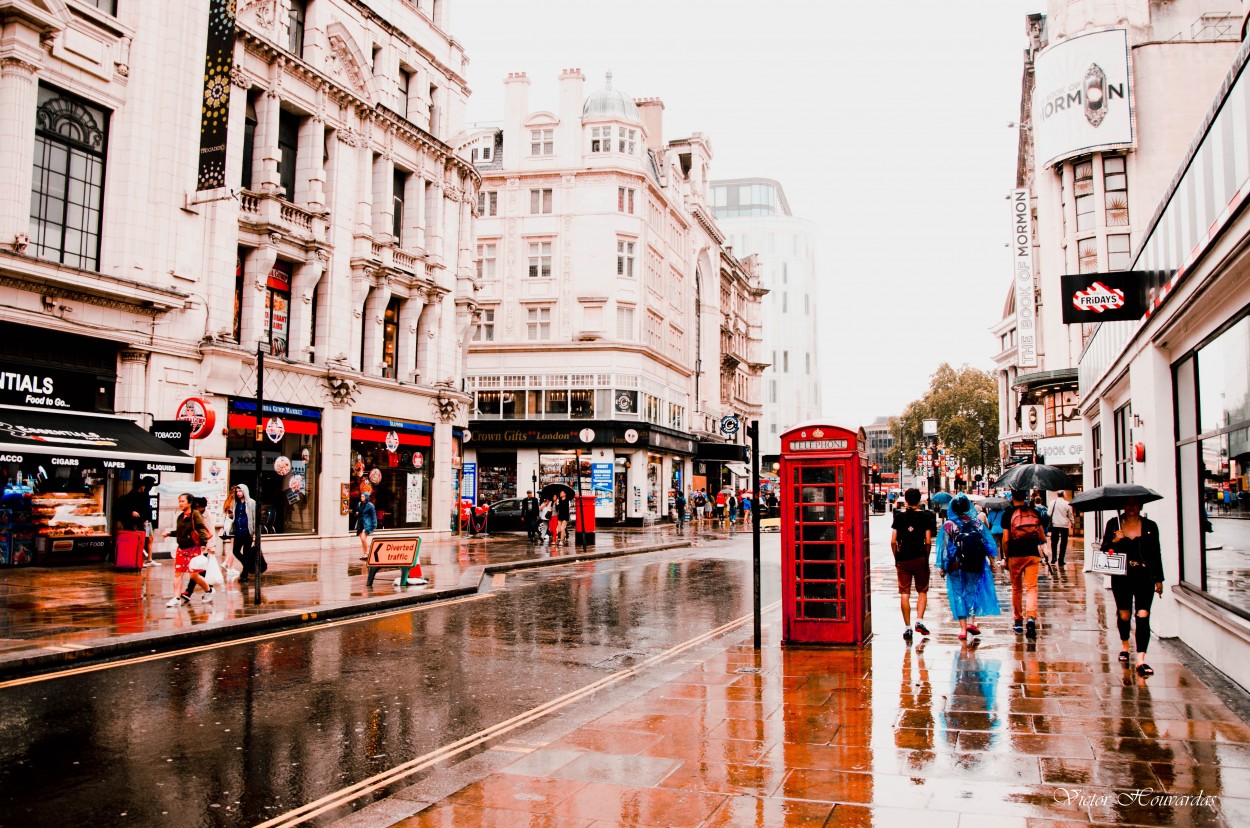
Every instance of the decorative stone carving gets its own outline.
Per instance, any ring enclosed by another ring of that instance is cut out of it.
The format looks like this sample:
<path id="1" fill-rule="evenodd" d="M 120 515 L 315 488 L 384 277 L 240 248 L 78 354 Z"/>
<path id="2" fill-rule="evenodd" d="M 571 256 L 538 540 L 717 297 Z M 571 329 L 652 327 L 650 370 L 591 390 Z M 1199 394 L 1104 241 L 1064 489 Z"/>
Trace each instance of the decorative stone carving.
<path id="1" fill-rule="evenodd" d="M 251 80 L 247 73 L 239 66 L 234 66 L 231 70 L 230 79 L 232 85 L 244 90 L 249 89 L 252 84 Z"/>
<path id="2" fill-rule="evenodd" d="M 250 0 L 250 2 L 242 2 L 238 11 L 239 17 L 250 12 L 256 24 L 259 28 L 267 33 L 272 31 L 277 15 L 277 0 Z"/>
<path id="3" fill-rule="evenodd" d="M 331 403 L 337 407 L 345 407 L 353 404 L 358 393 L 358 385 L 353 379 L 330 374 L 325 379 L 326 391 Z"/>
<path id="4" fill-rule="evenodd" d="M 431 406 L 435 414 L 439 417 L 442 422 L 447 423 L 453 422 L 457 417 L 459 410 L 459 403 L 456 401 L 446 396 L 440 391 L 437 397 L 431 400 Z"/>

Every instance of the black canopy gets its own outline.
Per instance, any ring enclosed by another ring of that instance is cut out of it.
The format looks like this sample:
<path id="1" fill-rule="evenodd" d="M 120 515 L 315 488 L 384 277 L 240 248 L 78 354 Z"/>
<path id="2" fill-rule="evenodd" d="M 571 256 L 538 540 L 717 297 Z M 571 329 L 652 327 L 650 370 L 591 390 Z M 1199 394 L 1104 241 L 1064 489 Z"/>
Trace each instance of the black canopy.
<path id="1" fill-rule="evenodd" d="M 0 452 L 20 462 L 28 457 L 45 459 L 52 466 L 82 467 L 97 459 L 103 468 L 124 468 L 145 472 L 192 472 L 195 460 L 145 431 L 128 418 L 112 415 L 43 410 L 0 406 Z"/>

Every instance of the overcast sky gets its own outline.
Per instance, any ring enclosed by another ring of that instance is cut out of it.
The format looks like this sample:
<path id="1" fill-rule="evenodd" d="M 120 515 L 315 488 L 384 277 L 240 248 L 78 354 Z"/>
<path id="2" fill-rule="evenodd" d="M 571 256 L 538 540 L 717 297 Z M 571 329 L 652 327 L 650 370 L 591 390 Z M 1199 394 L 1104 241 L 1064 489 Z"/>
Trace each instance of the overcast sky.
<path id="1" fill-rule="evenodd" d="M 581 67 L 588 93 L 602 87 L 605 71 L 612 71 L 614 86 L 632 97 L 661 97 L 666 140 L 701 131 L 713 144 L 712 178 L 763 176 L 781 181 L 794 214 L 815 221 L 821 244 L 819 309 L 829 320 L 819 328 L 825 416 L 848 427 L 896 413 L 926 390 L 929 376 L 941 361 L 990 369 L 997 346 L 986 330 L 1000 319 L 1010 283 L 1008 192 L 1014 187 L 1018 109 L 1027 12 L 1045 10 L 1038 0 L 966 0 L 951 4 L 905 0 L 888 3 L 856 0 L 643 0 L 601 4 L 584 0 L 455 0 L 449 29 L 469 54 L 469 122 L 500 121 L 503 113 L 503 79 L 509 71 L 526 71 L 531 81 L 530 110 L 558 110 L 557 74 L 566 67 Z"/>

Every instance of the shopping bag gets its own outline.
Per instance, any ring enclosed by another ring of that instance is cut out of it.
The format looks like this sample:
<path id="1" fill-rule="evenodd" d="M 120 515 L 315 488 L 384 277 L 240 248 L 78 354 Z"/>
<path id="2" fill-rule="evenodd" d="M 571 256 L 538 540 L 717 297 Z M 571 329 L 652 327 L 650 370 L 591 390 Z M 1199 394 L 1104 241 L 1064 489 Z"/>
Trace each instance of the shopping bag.
<path id="1" fill-rule="evenodd" d="M 1127 561 L 1125 553 L 1109 553 L 1097 551 L 1094 556 L 1092 571 L 1096 573 L 1112 575 L 1127 575 Z"/>
<path id="2" fill-rule="evenodd" d="M 192 557 L 188 564 L 189 571 L 204 571 L 208 569 L 210 556 L 202 551 L 200 553 Z"/>
<path id="3" fill-rule="evenodd" d="M 206 582 L 212 587 L 223 586 L 225 581 L 223 572 L 216 555 L 207 555 L 207 565 L 204 577 Z"/>

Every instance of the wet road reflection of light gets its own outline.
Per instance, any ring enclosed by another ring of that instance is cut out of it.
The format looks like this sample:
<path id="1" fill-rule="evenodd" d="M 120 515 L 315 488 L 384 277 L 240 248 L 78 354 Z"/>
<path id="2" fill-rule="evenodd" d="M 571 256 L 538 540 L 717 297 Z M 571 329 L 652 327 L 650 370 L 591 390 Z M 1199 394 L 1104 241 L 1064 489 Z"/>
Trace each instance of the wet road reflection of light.
<path id="1" fill-rule="evenodd" d="M 750 582 L 745 562 L 704 551 L 633 557 L 509 577 L 510 587 L 484 598 L 175 658 L 5 689 L 0 698 L 0 825 L 135 824 L 228 825 L 255 824 L 599 679 L 606 673 L 750 612 Z"/>

